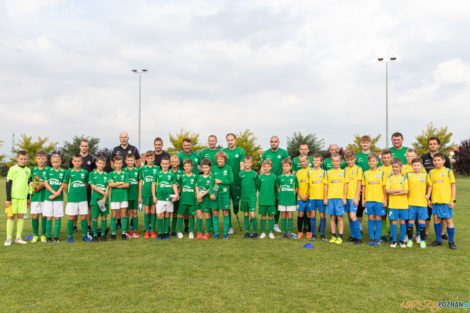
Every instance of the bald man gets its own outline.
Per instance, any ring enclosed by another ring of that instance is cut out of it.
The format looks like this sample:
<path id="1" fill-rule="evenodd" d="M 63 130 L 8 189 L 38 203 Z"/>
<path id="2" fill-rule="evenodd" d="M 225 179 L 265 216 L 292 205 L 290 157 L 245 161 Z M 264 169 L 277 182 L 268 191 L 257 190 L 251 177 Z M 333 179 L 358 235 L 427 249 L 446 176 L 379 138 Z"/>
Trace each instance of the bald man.
<path id="1" fill-rule="evenodd" d="M 134 155 L 136 162 L 136 166 L 139 167 L 141 166 L 140 154 L 138 150 L 135 146 L 129 144 L 129 137 L 127 132 L 121 132 L 119 136 L 120 144 L 119 146 L 114 147 L 112 153 L 111 160 L 117 155 L 118 155 L 122 156 L 124 160 L 128 154 L 130 154 Z"/>
<path id="2" fill-rule="evenodd" d="M 323 161 L 322 168 L 327 171 L 333 169 L 333 166 L 331 162 L 331 158 L 332 157 L 328 158 Z M 340 150 L 338 145 L 336 144 L 331 144 L 328 149 L 330 156 L 336 154 L 338 154 Z M 340 168 L 342 169 L 346 168 L 346 163 L 342 158 Z"/>

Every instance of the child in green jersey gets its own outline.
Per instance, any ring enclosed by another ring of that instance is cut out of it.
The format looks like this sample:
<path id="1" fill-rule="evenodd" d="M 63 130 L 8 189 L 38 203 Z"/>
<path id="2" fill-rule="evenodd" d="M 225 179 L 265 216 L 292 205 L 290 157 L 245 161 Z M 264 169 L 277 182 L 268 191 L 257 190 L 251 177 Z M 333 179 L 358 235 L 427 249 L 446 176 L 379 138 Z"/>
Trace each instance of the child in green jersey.
<path id="1" fill-rule="evenodd" d="M 202 239 L 207 240 L 210 236 L 210 231 L 212 224 L 212 218 L 211 213 L 209 192 L 211 180 L 211 167 L 212 163 L 210 159 L 203 159 L 201 162 L 202 175 L 199 175 L 196 187 L 196 195 L 198 204 L 196 208 L 197 222 L 197 239 Z M 202 233 L 202 220 L 204 214 L 206 225 L 206 231 L 204 235 Z"/>
<path id="2" fill-rule="evenodd" d="M 144 217 L 145 233 L 144 238 L 156 238 L 155 228 L 156 220 L 156 208 L 153 199 L 151 190 L 152 184 L 160 168 L 154 164 L 155 157 L 154 152 L 150 150 L 146 152 L 146 160 L 147 164 L 141 167 L 139 177 L 139 203 L 143 203 L 144 211 Z"/>
<path id="3" fill-rule="evenodd" d="M 127 213 L 128 202 L 127 201 L 127 189 L 129 186 L 129 178 L 127 174 L 122 170 L 123 162 L 122 156 L 118 155 L 113 158 L 115 168 L 109 175 L 109 183 L 108 185 L 111 189 L 111 198 L 110 202 L 111 216 L 111 236 L 110 240 L 116 240 L 116 221 L 119 210 L 121 214 L 122 226 L 122 234 L 121 236 L 122 240 L 127 240 L 131 237 L 127 233 L 128 220 Z"/>
<path id="4" fill-rule="evenodd" d="M 277 179 L 275 174 L 271 173 L 272 167 L 272 162 L 270 159 L 266 159 L 263 163 L 263 167 L 264 173 L 258 176 L 258 180 L 257 187 L 259 191 L 259 197 L 258 201 L 259 209 L 259 213 L 261 216 L 261 233 L 260 238 L 262 239 L 266 237 L 265 231 L 266 229 L 266 219 L 269 215 L 269 236 L 271 239 L 275 239 L 274 232 L 274 217 L 276 214 L 276 197 L 275 184 Z"/>
<path id="5" fill-rule="evenodd" d="M 88 226 L 87 218 L 88 212 L 87 194 L 86 187 L 87 189 L 88 172 L 81 168 L 82 158 L 80 154 L 75 154 L 72 159 L 73 168 L 68 170 L 65 175 L 64 184 L 64 189 L 67 190 L 67 200 L 66 213 L 69 217 L 67 227 L 68 239 L 68 243 L 73 243 L 73 228 L 74 222 L 77 218 L 80 214 L 82 233 L 82 241 L 89 242 L 92 240 L 87 236 Z"/>
<path id="6" fill-rule="evenodd" d="M 241 205 L 240 210 L 244 215 L 245 234 L 244 238 L 250 238 L 257 239 L 258 237 L 257 222 L 256 213 L 257 191 L 256 184 L 257 186 L 258 174 L 250 168 L 252 168 L 253 160 L 252 156 L 245 156 L 243 164 L 244 164 L 244 170 L 241 171 L 239 177 L 240 177 L 241 191 Z M 250 217 L 253 230 L 253 235 L 250 234 Z"/>
<path id="7" fill-rule="evenodd" d="M 282 159 L 282 173 L 277 177 L 276 184 L 278 195 L 278 209 L 281 214 L 281 228 L 282 230 L 281 239 L 286 238 L 294 240 L 298 239 L 298 236 L 292 232 L 293 222 L 293 213 L 296 209 L 296 198 L 299 187 L 297 176 L 291 173 L 292 165 L 292 161 L 289 159 Z"/>
<path id="8" fill-rule="evenodd" d="M 170 158 L 171 170 L 175 177 L 176 183 L 178 187 L 178 193 L 180 196 L 181 192 L 181 180 L 183 173 L 184 172 L 179 169 L 180 165 L 180 161 L 179 156 L 175 155 Z M 171 235 L 176 237 L 178 213 L 179 205 L 179 197 L 178 200 L 173 203 L 174 209 L 172 216 L 171 229 Z"/>
<path id="9" fill-rule="evenodd" d="M 196 202 L 196 198 L 195 189 L 197 181 L 197 175 L 193 171 L 193 161 L 190 159 L 186 159 L 183 163 L 184 173 L 181 179 L 181 186 L 182 190 L 181 193 L 180 204 L 178 212 L 178 231 L 177 235 L 179 239 L 183 239 L 182 229 L 183 223 L 185 216 L 189 216 L 189 238 L 194 240 L 194 235 L 193 231 L 194 227 L 194 219 Z"/>
<path id="10" fill-rule="evenodd" d="M 22 239 L 21 236 L 24 224 L 23 216 L 27 211 L 27 200 L 29 187 L 28 185 L 31 175 L 31 170 L 25 166 L 28 160 L 28 154 L 24 151 L 19 151 L 17 155 L 17 165 L 15 165 L 9 169 L 6 181 L 6 190 L 7 198 L 5 204 L 7 211 L 6 240 L 4 244 L 6 246 L 10 246 L 12 242 L 12 237 L 15 217 L 17 221 L 17 230 L 15 242 L 19 244 L 26 244 L 27 242 Z"/>
<path id="11" fill-rule="evenodd" d="M 30 184 L 32 193 L 31 196 L 31 206 L 32 222 L 33 236 L 32 243 L 38 242 L 39 238 L 39 219 L 41 215 L 41 241 L 46 243 L 46 231 L 47 225 L 46 218 L 43 214 L 44 208 L 44 193 L 45 195 L 44 182 L 47 174 L 48 168 L 46 165 L 47 157 L 47 153 L 41 150 L 36 152 L 36 161 L 37 165 L 31 169 L 31 176 L 33 181 Z"/>
<path id="12" fill-rule="evenodd" d="M 93 235 L 92 242 L 98 242 L 98 218 L 101 214 L 101 240 L 106 242 L 107 217 L 109 213 L 109 202 L 108 196 L 109 190 L 108 186 L 109 180 L 108 173 L 104 172 L 104 169 L 106 165 L 106 158 L 103 156 L 99 156 L 96 161 L 96 170 L 90 173 L 88 181 L 92 191 L 90 202 L 92 218 L 92 229 Z M 104 207 L 104 211 L 100 210 Z"/>
<path id="13" fill-rule="evenodd" d="M 129 238 L 132 234 L 132 238 L 139 238 L 138 231 L 138 206 L 139 184 L 139 168 L 135 167 L 135 156 L 132 154 L 127 154 L 125 161 L 127 166 L 124 170 L 129 177 L 128 200 L 128 205 L 127 212 L 130 219 L 130 223 L 133 232 L 131 233 L 128 226 L 128 232 L 127 232 Z"/>

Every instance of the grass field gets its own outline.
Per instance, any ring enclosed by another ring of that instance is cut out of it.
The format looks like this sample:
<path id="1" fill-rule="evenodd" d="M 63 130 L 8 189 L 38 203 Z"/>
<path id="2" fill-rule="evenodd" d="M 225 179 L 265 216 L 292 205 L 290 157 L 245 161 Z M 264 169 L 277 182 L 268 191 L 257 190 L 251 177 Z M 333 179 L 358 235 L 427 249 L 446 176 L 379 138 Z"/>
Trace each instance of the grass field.
<path id="1" fill-rule="evenodd" d="M 469 255 L 470 237 L 470 179 L 460 178 L 457 184 L 457 205 L 454 212 L 457 250 L 452 252 L 447 246 L 424 249 L 417 247 L 391 249 L 388 244 L 379 247 L 355 246 L 349 243 L 339 245 L 315 241 L 315 249 L 303 249 L 306 239 L 296 241 L 264 239 L 260 240 L 242 239 L 243 234 L 238 232 L 228 240 L 184 240 L 159 241 L 144 239 L 99 243 L 84 243 L 77 241 L 72 245 L 66 243 L 66 222 L 62 223 L 61 243 L 46 245 L 40 243 L 2 247 L 5 236 L 5 214 L 0 221 L 0 275 L 3 287 L 0 293 L 0 312 L 239 312 L 437 312 L 424 307 L 401 308 L 403 302 L 415 300 L 448 301 L 470 301 L 470 259 Z M 26 219 L 24 235 L 31 234 L 31 219 Z M 459 312 L 463 310 L 445 308 L 440 312 Z M 432 228 L 428 242 L 434 241 L 434 232 Z M 4 203 L 4 186 L 0 196 L 0 203 Z"/>

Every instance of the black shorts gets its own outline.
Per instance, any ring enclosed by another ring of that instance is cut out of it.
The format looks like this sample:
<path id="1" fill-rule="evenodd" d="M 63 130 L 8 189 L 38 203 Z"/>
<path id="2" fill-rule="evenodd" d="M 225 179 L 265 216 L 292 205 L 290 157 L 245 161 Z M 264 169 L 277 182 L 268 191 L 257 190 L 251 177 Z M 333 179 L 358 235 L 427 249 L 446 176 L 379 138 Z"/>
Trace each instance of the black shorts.
<path id="1" fill-rule="evenodd" d="M 356 215 L 358 217 L 363 217 L 363 213 L 365 208 L 363 207 L 362 202 L 363 201 L 359 201 L 357 208 L 357 212 Z"/>
<path id="2" fill-rule="evenodd" d="M 426 220 L 430 221 L 432 216 L 432 208 L 430 207 L 428 207 L 428 219 Z"/>

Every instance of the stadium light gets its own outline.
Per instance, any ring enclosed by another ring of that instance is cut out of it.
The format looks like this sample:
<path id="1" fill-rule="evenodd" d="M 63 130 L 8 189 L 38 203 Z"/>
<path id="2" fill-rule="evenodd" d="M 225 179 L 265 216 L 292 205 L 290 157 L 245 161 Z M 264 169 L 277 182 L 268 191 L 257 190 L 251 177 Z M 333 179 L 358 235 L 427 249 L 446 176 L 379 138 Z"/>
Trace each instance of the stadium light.
<path id="1" fill-rule="evenodd" d="M 144 73 L 148 72 L 149 71 L 145 68 L 143 69 L 132 69 L 132 72 L 139 74 L 139 101 L 138 120 L 138 144 L 139 154 L 142 150 L 141 149 L 141 74 Z"/>
<path id="2" fill-rule="evenodd" d="M 397 57 L 390 57 L 389 60 L 385 60 L 385 62 L 383 57 L 376 59 L 380 62 L 384 62 L 385 63 L 386 71 L 385 75 L 386 91 L 385 95 L 386 119 L 386 147 L 388 150 L 389 146 L 389 123 L 388 104 L 388 63 L 391 62 L 396 61 Z"/>

